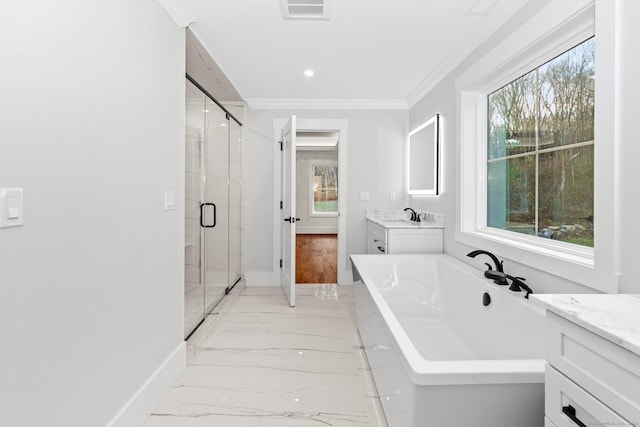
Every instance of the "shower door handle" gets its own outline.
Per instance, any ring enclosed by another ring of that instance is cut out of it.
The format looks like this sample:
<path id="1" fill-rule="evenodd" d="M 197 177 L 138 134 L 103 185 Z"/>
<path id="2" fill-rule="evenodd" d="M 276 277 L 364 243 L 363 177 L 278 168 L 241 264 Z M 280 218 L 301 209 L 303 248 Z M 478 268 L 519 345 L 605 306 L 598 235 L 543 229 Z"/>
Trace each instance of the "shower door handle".
<path id="1" fill-rule="evenodd" d="M 201 227 L 206 228 L 212 228 L 216 226 L 217 219 L 216 206 L 214 203 L 201 203 L 200 208 L 200 223 Z M 204 219 L 204 212 L 205 206 L 212 206 L 213 208 L 213 224 L 205 224 Z"/>

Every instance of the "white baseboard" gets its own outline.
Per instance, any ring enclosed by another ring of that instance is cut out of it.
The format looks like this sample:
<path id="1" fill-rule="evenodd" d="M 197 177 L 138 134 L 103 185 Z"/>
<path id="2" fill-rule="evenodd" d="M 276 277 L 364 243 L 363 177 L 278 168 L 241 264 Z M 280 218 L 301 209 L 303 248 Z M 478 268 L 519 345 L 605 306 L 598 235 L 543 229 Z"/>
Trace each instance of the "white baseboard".
<path id="1" fill-rule="evenodd" d="M 263 271 L 246 271 L 245 274 L 246 287 L 274 287 L 280 286 L 280 271 L 275 272 Z M 352 273 L 349 269 L 345 271 L 339 272 L 339 285 L 353 285 L 353 280 Z"/>
<path id="2" fill-rule="evenodd" d="M 296 234 L 338 234 L 338 226 L 296 226 Z"/>
<path id="3" fill-rule="evenodd" d="M 169 356 L 147 380 L 107 425 L 107 427 L 139 427 L 143 425 L 152 411 L 162 399 L 166 393 L 186 367 L 186 347 L 185 342 L 181 342 L 175 350 Z"/>
<path id="4" fill-rule="evenodd" d="M 275 272 L 269 271 L 245 271 L 245 279 L 247 287 L 267 287 L 280 286 L 280 272 L 279 270 Z"/>

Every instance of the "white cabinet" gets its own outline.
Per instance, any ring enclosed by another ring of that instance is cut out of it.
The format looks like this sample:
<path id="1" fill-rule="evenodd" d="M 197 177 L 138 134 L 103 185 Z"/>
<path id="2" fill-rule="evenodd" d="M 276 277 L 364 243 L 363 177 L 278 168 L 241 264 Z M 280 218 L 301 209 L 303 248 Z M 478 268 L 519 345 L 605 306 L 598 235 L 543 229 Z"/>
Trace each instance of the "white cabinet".
<path id="1" fill-rule="evenodd" d="M 387 244 L 386 229 L 380 225 L 372 222 L 368 220 L 368 231 L 367 236 L 368 240 L 367 245 L 367 254 L 383 254 L 387 253 Z"/>
<path id="2" fill-rule="evenodd" d="M 558 427 L 594 426 L 640 426 L 640 356 L 580 326 L 573 322 L 547 310 L 547 364 L 545 376 L 545 402 L 546 424 Z"/>
<path id="3" fill-rule="evenodd" d="M 367 253 L 372 254 L 399 254 L 422 253 L 443 253 L 443 228 L 434 228 L 414 226 L 409 225 L 405 227 L 396 226 L 392 227 L 384 227 L 372 221 L 368 221 L 368 232 Z"/>

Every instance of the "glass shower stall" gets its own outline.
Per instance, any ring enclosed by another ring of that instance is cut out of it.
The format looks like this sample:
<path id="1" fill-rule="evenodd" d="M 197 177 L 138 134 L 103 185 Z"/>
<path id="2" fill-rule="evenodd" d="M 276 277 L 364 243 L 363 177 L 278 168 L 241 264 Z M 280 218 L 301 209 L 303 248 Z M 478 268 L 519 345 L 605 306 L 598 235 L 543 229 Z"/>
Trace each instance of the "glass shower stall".
<path id="1" fill-rule="evenodd" d="M 184 291 L 185 313 L 185 338 L 189 337 L 242 277 L 241 251 L 242 231 L 242 204 L 244 144 L 241 120 L 244 115 L 244 106 L 221 105 L 191 78 L 187 76 L 186 84 L 185 175 L 185 287 Z"/>

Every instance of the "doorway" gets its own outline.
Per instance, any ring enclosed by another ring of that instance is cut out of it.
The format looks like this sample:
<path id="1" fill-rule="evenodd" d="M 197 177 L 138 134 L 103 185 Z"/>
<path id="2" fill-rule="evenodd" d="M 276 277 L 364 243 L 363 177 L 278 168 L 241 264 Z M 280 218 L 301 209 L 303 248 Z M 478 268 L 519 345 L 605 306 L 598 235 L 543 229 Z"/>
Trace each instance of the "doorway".
<path id="1" fill-rule="evenodd" d="M 339 142 L 339 132 L 321 131 L 298 131 L 296 141 L 296 216 L 301 219 L 296 224 L 296 284 L 320 284 L 337 283 L 339 190 L 338 148 Z"/>
<path id="2" fill-rule="evenodd" d="M 306 119 L 298 118 L 294 115 L 287 119 L 274 119 L 274 157 L 277 162 L 275 169 L 274 184 L 282 189 L 276 196 L 275 203 L 279 207 L 280 215 L 274 216 L 274 272 L 279 271 L 280 283 L 291 306 L 295 306 L 296 229 L 299 222 L 296 211 L 297 171 L 296 163 L 297 139 L 299 133 L 302 138 L 319 139 L 326 138 L 331 135 L 335 139 L 332 145 L 337 148 L 337 167 L 334 171 L 337 175 L 337 197 L 340 202 L 334 201 L 322 205 L 337 205 L 338 212 L 334 214 L 333 232 L 325 228 L 319 233 L 315 232 L 310 234 L 335 234 L 337 242 L 337 283 L 350 284 L 350 273 L 346 269 L 347 264 L 346 249 L 346 199 L 339 196 L 346 195 L 346 157 L 348 121 L 344 119 Z M 337 222 L 337 234 L 335 230 L 335 222 Z"/>

